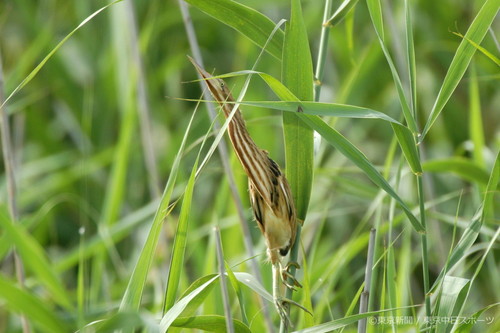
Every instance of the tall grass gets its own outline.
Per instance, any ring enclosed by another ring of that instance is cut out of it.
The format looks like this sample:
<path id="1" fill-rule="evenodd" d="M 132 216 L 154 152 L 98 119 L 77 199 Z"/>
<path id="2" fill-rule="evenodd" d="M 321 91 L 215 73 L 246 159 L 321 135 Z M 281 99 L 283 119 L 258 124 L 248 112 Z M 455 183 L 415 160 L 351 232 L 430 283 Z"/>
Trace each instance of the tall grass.
<path id="1" fill-rule="evenodd" d="M 305 222 L 290 257 L 302 266 L 294 273 L 304 288 L 286 294 L 310 310 L 313 316 L 295 307 L 289 309 L 293 325 L 289 332 L 368 331 L 497 332 L 500 328 L 498 248 L 499 227 L 500 135 L 497 40 L 499 0 L 394 2 L 376 0 L 308 2 L 300 0 L 240 3 L 227 0 L 186 0 L 197 40 L 187 41 L 185 28 L 190 16 L 181 13 L 177 2 L 74 2 L 21 0 L 0 2 L 0 49 L 3 68 L 2 141 L 4 150 L 0 215 L 0 332 L 80 332 L 147 331 L 284 332 L 270 297 L 271 268 L 266 259 L 265 246 L 250 214 L 245 176 L 232 151 L 213 152 L 224 140 L 228 123 L 198 110 L 211 102 L 201 103 L 195 72 L 185 57 L 197 44 L 207 70 L 224 76 L 236 97 L 243 90 L 241 105 L 254 140 L 286 169 L 300 218 Z M 12 256 L 25 268 L 25 277 L 15 274 Z M 288 19 L 284 30 L 277 22 Z"/>

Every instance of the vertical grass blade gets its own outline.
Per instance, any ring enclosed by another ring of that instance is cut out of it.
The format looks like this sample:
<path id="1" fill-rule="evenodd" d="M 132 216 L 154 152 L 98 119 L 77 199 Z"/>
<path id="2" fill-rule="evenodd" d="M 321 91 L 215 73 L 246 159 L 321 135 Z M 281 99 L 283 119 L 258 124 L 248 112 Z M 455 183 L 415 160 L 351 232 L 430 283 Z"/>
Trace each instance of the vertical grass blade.
<path id="1" fill-rule="evenodd" d="M 409 4 L 409 0 L 405 0 L 405 22 L 406 30 L 405 28 L 406 36 L 406 57 L 407 61 L 409 78 L 410 96 L 411 97 L 410 101 L 413 118 L 417 121 L 417 94 L 416 71 L 415 50 L 414 45 L 413 30 L 412 25 L 411 12 Z"/>
<path id="2" fill-rule="evenodd" d="M 385 43 L 384 42 L 384 27 L 383 23 L 382 10 L 380 2 L 380 0 L 367 0 L 367 4 L 370 16 L 374 26 L 377 35 L 381 41 L 381 44 Z"/>
<path id="3" fill-rule="evenodd" d="M 304 248 L 301 243 L 301 250 L 302 256 L 301 267 L 303 270 L 303 275 L 302 286 L 303 284 L 302 293 L 302 298 L 300 304 L 310 311 L 308 313 L 305 311 L 301 311 L 300 313 L 302 317 L 305 327 L 313 326 L 314 322 L 314 316 L 312 301 L 311 284 L 311 280 L 309 272 L 310 268 L 308 266 L 307 260 L 307 256 Z"/>
<path id="4" fill-rule="evenodd" d="M 468 285 L 470 284 L 470 280 L 458 277 L 450 276 L 445 276 L 439 301 L 439 308 L 437 312 L 437 318 L 451 318 L 456 317 L 464 300 L 464 295 Z M 444 321 L 439 321 L 434 329 L 436 333 L 450 332 L 451 324 Z"/>
<path id="5" fill-rule="evenodd" d="M 189 304 L 193 299 L 201 293 L 217 279 L 220 275 L 216 275 L 216 276 L 206 282 L 181 299 L 167 311 L 160 321 L 159 328 L 160 332 L 167 332 L 168 328 L 170 327 L 174 320 L 178 318 L 179 316 Z"/>
<path id="6" fill-rule="evenodd" d="M 151 228 L 137 263 L 135 267 L 120 305 L 120 310 L 131 309 L 138 309 L 148 273 L 154 258 L 154 253 L 158 242 L 163 221 L 166 216 L 170 199 L 175 183 L 181 158 L 183 153 L 187 138 L 189 132 L 194 118 L 195 113 L 193 113 L 187 128 L 179 150 L 173 163 L 168 181 L 161 199 L 160 204 L 155 214 Z"/>
<path id="7" fill-rule="evenodd" d="M 231 268 L 226 263 L 225 265 L 225 269 L 227 273 L 228 279 L 237 296 L 239 304 L 242 317 L 242 320 L 245 325 L 248 325 L 248 321 L 246 313 L 244 297 L 240 284 Z"/>
<path id="8" fill-rule="evenodd" d="M 324 66 L 328 49 L 328 45 L 330 26 L 327 21 L 330 14 L 332 5 L 330 0 L 325 0 L 325 4 L 323 16 L 323 23 L 321 29 L 321 34 L 318 52 L 315 72 L 314 89 L 314 100 L 319 102 L 322 84 L 324 73 Z M 349 0 L 345 1 L 349 3 Z"/>
<path id="9" fill-rule="evenodd" d="M 470 43 L 469 40 L 477 44 L 480 44 L 492 23 L 500 7 L 500 0 L 486 0 L 484 4 L 470 26 L 459 46 L 454 56 L 444 80 L 432 109 L 421 136 L 420 140 L 422 141 L 429 130 L 434 123 L 446 104 L 462 78 L 476 50 L 473 44 Z"/>
<path id="10" fill-rule="evenodd" d="M 304 220 L 307 212 L 313 176 L 313 131 L 293 113 L 283 113 L 283 119 L 286 159 L 286 176 L 290 183 L 296 206 L 298 217 Z M 282 82 L 299 100 L 308 101 L 313 101 L 313 69 L 307 34 L 303 20 L 300 0 L 291 0 L 292 9 L 290 21 L 286 26 L 282 68 Z"/>
<path id="11" fill-rule="evenodd" d="M 484 144 L 484 131 L 482 121 L 480 97 L 478 82 L 476 71 L 474 66 L 472 64 L 470 73 L 469 90 L 469 98 L 470 102 L 469 109 L 469 128 L 470 138 L 473 143 L 473 158 L 477 165 L 484 167 L 485 163 L 483 154 Z"/>
<path id="12" fill-rule="evenodd" d="M 403 87 L 401 80 L 395 65 L 385 43 L 384 38 L 383 18 L 379 0 L 367 0 L 368 8 L 380 45 L 385 56 L 391 72 L 396 88 L 404 117 L 410 130 L 415 134 L 417 133 L 417 126 L 413 116 L 406 96 Z"/>
<path id="13" fill-rule="evenodd" d="M 283 116 L 283 127 L 285 143 L 286 176 L 289 181 L 299 219 L 305 220 L 310 197 L 313 177 L 313 131 L 294 114 L 286 112 Z M 300 0 L 291 0 L 291 13 L 290 22 L 286 24 L 282 64 L 282 82 L 291 92 L 301 100 L 312 101 L 314 97 L 313 90 L 313 68 L 307 33 L 302 15 Z M 290 261 L 296 261 L 300 242 L 300 225 L 298 230 L 294 246 L 291 250 Z M 292 290 L 287 289 L 286 298 L 292 298 Z M 286 331 L 285 325 L 281 321 L 280 332 Z M 295 275 L 295 268 L 292 268 L 290 274 Z"/>
<path id="14" fill-rule="evenodd" d="M 214 230 L 216 241 L 216 245 L 219 273 L 220 279 L 219 279 L 223 301 L 223 305 L 224 309 L 226 330 L 227 333 L 234 333 L 235 328 L 233 322 L 229 297 L 227 285 L 224 257 L 220 232 L 220 230 L 218 227 L 214 227 L 213 232 Z"/>
<path id="15" fill-rule="evenodd" d="M 198 163 L 198 159 L 197 159 L 192 169 L 192 171 L 185 190 L 181 209 L 174 240 L 171 261 L 169 266 L 168 277 L 165 295 L 164 309 L 164 313 L 166 312 L 174 305 L 177 293 L 182 270 L 184 265 L 184 255 L 186 247 L 188 234 L 189 219 L 196 173 Z"/>

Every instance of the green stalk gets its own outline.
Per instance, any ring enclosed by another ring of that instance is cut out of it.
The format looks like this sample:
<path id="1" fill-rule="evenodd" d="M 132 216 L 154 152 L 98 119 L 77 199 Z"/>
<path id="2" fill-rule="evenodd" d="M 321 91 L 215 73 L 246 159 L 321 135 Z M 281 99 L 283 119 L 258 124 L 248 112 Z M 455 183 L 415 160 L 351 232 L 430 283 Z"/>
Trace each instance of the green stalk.
<path id="1" fill-rule="evenodd" d="M 423 183 L 423 173 L 416 173 L 417 181 L 417 187 L 420 215 L 420 221 L 425 231 L 421 235 L 422 267 L 424 289 L 425 307 L 426 316 L 430 318 L 432 313 L 430 296 L 429 293 L 430 289 L 429 282 L 429 275 L 428 252 L 427 236 L 428 232 L 426 225 L 425 203 Z M 410 7 L 408 1 L 405 0 L 404 4 L 405 8 L 405 20 L 406 44 L 407 48 L 406 57 L 408 69 L 408 75 L 410 91 L 410 98 L 413 118 L 418 130 L 417 94 L 416 77 L 415 50 L 414 45 L 412 23 Z M 418 160 L 421 164 L 421 155 L 422 145 L 419 145 L 419 140 L 418 136 L 414 136 Z"/>
<path id="2" fill-rule="evenodd" d="M 331 12 L 331 0 L 325 0 L 325 5 L 323 19 L 323 23 L 321 31 L 320 41 L 317 60 L 315 75 L 314 88 L 314 99 L 316 102 L 319 101 L 324 69 L 324 65 L 327 51 L 328 47 L 328 39 L 330 30 L 330 26 L 326 24 Z"/>
<path id="3" fill-rule="evenodd" d="M 424 197 L 423 190 L 423 184 L 422 175 L 417 175 L 418 198 L 419 202 L 420 212 L 420 217 L 422 225 L 426 231 L 421 234 L 422 265 L 423 277 L 424 288 L 425 298 L 425 308 L 426 316 L 430 318 L 431 316 L 431 305 L 429 291 L 429 277 L 428 256 L 427 233 L 425 213 Z"/>

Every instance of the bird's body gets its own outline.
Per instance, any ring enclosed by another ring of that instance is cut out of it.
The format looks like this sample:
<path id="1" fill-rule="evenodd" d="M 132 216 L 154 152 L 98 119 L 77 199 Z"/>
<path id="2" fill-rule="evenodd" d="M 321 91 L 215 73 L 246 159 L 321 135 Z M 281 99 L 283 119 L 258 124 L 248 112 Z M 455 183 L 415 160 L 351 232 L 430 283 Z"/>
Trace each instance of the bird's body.
<path id="1" fill-rule="evenodd" d="M 290 263 L 283 268 L 281 264 L 281 257 L 286 256 L 295 242 L 298 220 L 289 184 L 285 176 L 281 171 L 277 163 L 269 157 L 267 151 L 260 149 L 255 143 L 247 130 L 240 110 L 236 109 L 228 126 L 228 132 L 232 145 L 243 168 L 248 177 L 249 191 L 253 212 L 259 228 L 265 239 L 268 255 L 273 267 L 273 296 L 276 307 L 282 321 L 287 325 L 290 321 L 285 309 L 286 303 L 294 304 L 307 311 L 305 308 L 293 301 L 281 296 L 279 280 L 286 286 L 292 289 L 296 286 L 300 287 L 298 281 L 287 272 L 290 264 L 298 267 L 297 263 Z M 225 84 L 223 80 L 213 77 L 190 58 L 191 61 L 208 87 L 211 94 L 221 107 L 226 117 L 230 117 L 234 107 L 234 100 L 231 93 Z"/>
<path id="2" fill-rule="evenodd" d="M 297 221 L 293 199 L 287 179 L 282 173 L 278 164 L 269 157 L 267 151 L 261 149 L 255 144 L 248 131 L 241 113 L 237 108 L 228 126 L 228 132 L 232 145 L 243 168 L 248 177 L 249 190 L 253 212 L 259 228 L 264 236 L 268 250 L 269 259 L 273 265 L 280 262 L 280 256 L 286 256 L 295 241 Z M 221 79 L 214 78 L 192 60 L 191 60 L 207 85 L 213 97 L 220 105 L 226 117 L 230 117 L 234 104 L 234 100 L 230 91 Z"/>

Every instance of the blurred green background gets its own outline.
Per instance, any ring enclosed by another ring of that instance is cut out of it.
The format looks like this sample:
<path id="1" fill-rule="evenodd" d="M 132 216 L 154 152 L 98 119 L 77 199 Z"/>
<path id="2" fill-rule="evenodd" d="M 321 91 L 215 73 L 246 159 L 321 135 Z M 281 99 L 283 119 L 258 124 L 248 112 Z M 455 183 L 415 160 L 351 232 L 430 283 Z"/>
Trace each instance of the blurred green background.
<path id="1" fill-rule="evenodd" d="M 83 315 L 57 310 L 73 329 L 116 310 L 143 244 L 175 157 L 196 104 L 182 99 L 198 99 L 201 95 L 195 72 L 185 55 L 192 55 L 177 1 L 159 1 L 118 2 L 95 17 L 68 39 L 30 82 L 9 101 L 5 108 L 9 115 L 15 156 L 20 221 L 45 251 L 70 296 L 76 302 L 79 244 L 98 244 L 83 257 L 85 296 Z M 314 324 L 344 316 L 363 279 L 366 256 L 366 234 L 374 223 L 373 212 L 379 204 L 375 199 L 379 191 L 351 162 L 323 142 L 316 153 L 313 191 L 307 219 L 303 231 L 303 246 L 308 255 L 313 304 L 323 304 Z M 478 51 L 468 71 L 423 143 L 423 163 L 444 159 L 473 159 L 470 123 L 470 77 L 472 68 L 477 76 L 483 132 L 477 133 L 484 141 L 481 160 L 475 159 L 477 169 L 459 174 L 450 169 L 426 173 L 431 285 L 445 264 L 452 241 L 456 242 L 480 204 L 484 187 L 500 146 L 500 112 L 499 66 Z M 400 120 L 400 107 L 391 74 L 379 45 L 364 1 L 359 2 L 350 16 L 331 29 L 320 101 L 365 106 Z M 67 34 L 107 1 L 5 0 L 0 2 L 0 52 L 4 75 L 4 96 L 8 96 Z M 221 225 L 225 260 L 232 266 L 247 259 L 235 208 L 219 156 L 215 154 L 196 182 L 181 290 L 205 274 L 217 272 L 212 225 Z M 461 38 L 451 32 L 465 33 L 484 1 L 456 0 L 410 1 L 413 17 L 419 101 L 418 118 L 422 129 Z M 242 35 L 191 6 L 190 10 L 206 69 L 221 74 L 251 68 L 261 49 Z M 423 300 L 418 237 L 405 220 L 393 229 L 396 260 L 405 290 L 398 290 L 398 305 L 421 304 Z M 378 120 L 327 119 L 383 171 L 393 138 L 390 126 Z M 161 308 L 169 258 L 180 207 L 176 206 L 165 222 L 159 246 L 143 298 L 144 307 L 153 312 Z M 285 163 L 280 112 L 244 107 L 244 116 L 255 141 L 283 167 Z M 470 314 L 500 300 L 499 249 L 497 240 L 474 285 L 464 313 Z M 391 54 L 405 79 L 403 2 L 384 0 L 382 5 Z M 173 198 L 182 195 L 201 141 L 211 123 L 203 105 L 199 106 L 183 157 Z M 484 247 L 498 226 L 499 201 L 496 195 L 495 219 L 487 221 L 477 243 L 456 274 L 470 279 Z M 302 3 L 314 64 L 317 56 L 324 2 L 307 0 Z M 277 21 L 289 17 L 289 2 L 253 0 L 243 2 Z M 247 216 L 266 287 L 270 290 L 270 265 L 266 263 L 264 243 L 247 210 Z M 146 166 L 147 155 L 141 142 L 144 131 L 138 109 L 147 108 L 151 127 L 148 131 L 156 174 Z M 272 100 L 277 99 L 263 82 L 254 77 L 244 99 L 251 100 Z M 399 192 L 409 203 L 417 203 L 414 180 L 409 169 L 403 166 Z M 18 317 L 0 302 L 0 331 L 20 331 Z M 233 169 L 245 209 L 249 207 L 245 174 L 230 149 Z M 256 69 L 280 78 L 280 62 L 266 53 Z M 386 244 L 389 201 L 386 197 L 381 212 L 380 252 Z M 39 297 L 53 303 L 28 269 L 26 285 Z M 496 318 L 492 325 L 477 324 L 477 332 L 500 329 L 500 311 L 496 308 L 487 312 Z M 92 258 L 101 254 L 106 262 L 97 284 L 92 272 Z M 14 279 L 11 256 L 3 249 L 2 274 Z M 214 302 L 205 302 L 204 313 L 222 313 L 218 293 L 213 291 Z M 257 332 L 265 327 L 257 304 L 251 304 L 254 322 L 251 328 Z M 487 34 L 481 46 L 498 57 L 500 52 L 491 34 Z M 373 308 L 384 307 L 384 290 L 374 290 Z M 0 180 L 2 205 L 7 202 L 6 180 L 3 171 Z M 239 91 L 244 79 L 226 79 L 233 91 Z M 395 161 L 389 169 L 389 181 L 395 176 L 399 165 Z M 500 24 L 497 17 L 491 30 L 498 35 Z M 454 222 L 458 223 L 456 240 L 452 238 Z M 232 269 L 248 272 L 246 264 Z M 334 10 L 342 1 L 332 1 Z M 136 91 L 145 90 L 144 100 Z M 383 280 L 383 268 L 377 276 Z"/>

